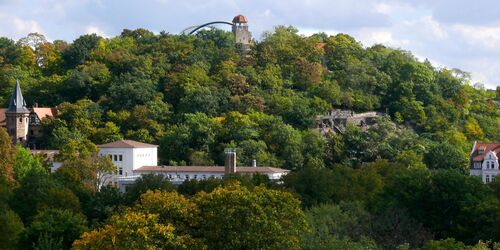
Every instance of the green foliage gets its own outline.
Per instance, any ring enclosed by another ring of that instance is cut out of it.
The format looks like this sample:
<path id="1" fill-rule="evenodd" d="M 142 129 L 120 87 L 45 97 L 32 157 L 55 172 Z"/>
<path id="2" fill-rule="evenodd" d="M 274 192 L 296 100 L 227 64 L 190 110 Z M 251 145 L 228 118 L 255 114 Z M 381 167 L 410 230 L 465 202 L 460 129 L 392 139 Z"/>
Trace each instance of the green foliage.
<path id="1" fill-rule="evenodd" d="M 290 248 L 297 248 L 299 244 L 299 236 L 307 227 L 304 214 L 299 207 L 300 202 L 294 198 L 290 194 L 258 187 L 251 191 L 236 184 L 225 188 L 218 188 L 210 193 L 199 193 L 193 198 L 200 213 L 198 220 L 199 230 L 198 234 L 204 238 L 209 248 L 214 249 L 256 248 L 263 249 Z"/>
<path id="2" fill-rule="evenodd" d="M 14 170 L 17 181 L 21 181 L 29 172 L 42 173 L 48 174 L 47 173 L 48 170 L 44 168 L 40 157 L 34 156 L 30 153 L 29 149 L 24 148 L 19 146 L 17 148 Z"/>
<path id="3" fill-rule="evenodd" d="M 38 231 L 42 213 L 49 221 L 74 221 L 72 215 L 84 213 L 93 227 L 110 221 L 106 227 L 84 235 L 74 248 L 119 249 L 137 246 L 183 248 L 257 248 L 370 249 L 382 248 L 405 249 L 419 247 L 434 233 L 436 241 L 429 242 L 424 248 L 463 248 L 460 241 L 443 239 L 452 237 L 467 244 L 475 244 L 480 240 L 498 241 L 499 194 L 497 180 L 487 187 L 477 180 L 466 176 L 469 150 L 474 140 L 500 141 L 499 89 L 492 91 L 478 85 L 471 86 L 469 74 L 460 70 L 436 69 L 427 61 L 421 62 L 409 52 L 380 45 L 366 47 L 347 34 L 301 36 L 296 28 L 279 26 L 254 45 L 249 53 L 240 53 L 231 33 L 216 29 L 204 29 L 193 36 L 158 34 L 142 29 L 124 31 L 118 36 L 104 39 L 94 35 L 83 35 L 71 43 L 57 40 L 50 43 L 41 34 L 30 34 L 16 42 L 0 36 L 0 103 L 7 106 L 15 79 L 19 79 L 29 105 L 36 101 L 41 106 L 58 107 L 58 117 L 42 119 L 42 133 L 37 139 L 37 148 L 60 149 L 60 159 L 65 165 L 52 175 L 45 171 L 39 158 L 31 156 L 27 150 L 14 147 L 4 129 L 0 129 L 0 208 L 6 215 L 0 219 L 8 222 L 9 247 L 14 245 L 21 226 L 18 219 L 35 235 L 27 246 L 38 249 L 67 248 L 71 237 Z M 275 186 L 263 177 L 228 176 L 224 179 L 192 180 L 179 185 L 179 192 L 193 198 L 148 193 L 140 203 L 152 197 L 161 200 L 158 204 L 149 199 L 148 208 L 137 206 L 126 212 L 127 207 L 149 190 L 173 191 L 172 185 L 160 176 L 144 176 L 122 196 L 116 189 L 102 187 L 108 173 L 116 170 L 108 159 L 94 158 L 98 145 L 123 138 L 160 144 L 160 162 L 184 165 L 223 165 L 224 148 L 237 148 L 239 165 L 250 165 L 255 158 L 259 166 L 271 166 L 294 170 L 284 178 L 284 187 Z M 312 130 L 317 116 L 325 113 L 333 108 L 346 108 L 357 112 L 368 111 L 386 112 L 389 116 L 378 119 L 375 126 L 363 129 L 349 125 L 344 133 L 322 135 Z M 293 191 L 317 219 L 311 219 L 314 231 L 308 235 L 296 198 L 255 187 L 261 185 Z M 194 205 L 211 216 L 187 219 L 168 198 L 185 205 Z M 230 220 L 222 215 L 236 211 L 253 217 L 236 215 Z M 159 206 L 175 214 L 176 219 L 158 211 Z M 245 188 L 230 186 L 233 179 L 239 180 Z M 307 235 L 307 241 L 298 243 L 299 234 Z M 210 240 L 199 241 L 201 230 Z M 228 204 L 236 206 L 234 211 L 224 208 Z M 485 247 L 481 241 L 475 248 Z"/>
<path id="4" fill-rule="evenodd" d="M 18 239 L 23 231 L 24 226 L 21 220 L 17 214 L 13 211 L 9 209 L 1 208 L 0 211 L 0 225 L 2 225 L 0 228 L 0 244 L 3 249 L 16 249 Z"/>
<path id="5" fill-rule="evenodd" d="M 51 209 L 40 211 L 42 212 L 36 215 L 32 223 L 27 227 L 22 236 L 21 245 L 26 249 L 36 248 L 37 244 L 47 244 L 47 238 L 52 239 L 54 245 L 59 240 L 61 240 L 63 249 L 70 249 L 73 241 L 78 238 L 86 229 L 86 223 L 85 219 L 82 215 L 73 213 L 73 212 L 67 210 Z M 41 246 L 37 247 L 41 249 Z"/>
<path id="6" fill-rule="evenodd" d="M 126 200 L 130 204 L 134 203 L 142 194 L 147 192 L 148 190 L 152 190 L 171 191 L 175 189 L 174 185 L 162 175 L 148 174 L 143 175 L 135 181 L 133 185 L 130 185 L 127 189 L 125 193 Z"/>

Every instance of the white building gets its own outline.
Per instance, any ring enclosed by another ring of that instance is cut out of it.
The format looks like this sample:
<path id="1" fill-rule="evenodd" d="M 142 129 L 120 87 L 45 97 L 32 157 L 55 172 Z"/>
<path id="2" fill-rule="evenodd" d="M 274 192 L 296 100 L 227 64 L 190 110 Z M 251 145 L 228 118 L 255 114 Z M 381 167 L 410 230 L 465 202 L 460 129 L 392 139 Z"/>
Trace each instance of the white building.
<path id="1" fill-rule="evenodd" d="M 470 176 L 479 176 L 484 183 L 488 183 L 494 180 L 495 177 L 500 174 L 499 164 L 500 152 L 500 143 L 482 143 L 476 141 L 472 149 L 470 159 Z"/>
<path id="2" fill-rule="evenodd" d="M 291 170 L 285 170 L 285 169 L 270 167 L 257 167 L 255 162 L 253 166 L 236 166 L 236 154 L 233 150 L 226 153 L 225 166 L 147 166 L 143 166 L 133 171 L 134 176 L 120 177 L 118 183 L 119 188 L 122 192 L 126 191 L 126 187 L 134 183 L 136 179 L 145 174 L 152 174 L 163 175 L 165 179 L 169 180 L 175 184 L 180 184 L 185 181 L 193 179 L 198 180 L 205 180 L 211 178 L 222 179 L 225 174 L 235 174 L 252 175 L 256 174 L 267 175 L 268 178 L 273 181 L 278 181 Z"/>
<path id="3" fill-rule="evenodd" d="M 143 166 L 150 166 L 158 164 L 157 151 L 158 145 L 149 144 L 130 140 L 120 140 L 115 142 L 99 145 L 98 146 L 100 150 L 99 155 L 102 156 L 108 156 L 117 167 L 117 177 L 124 177 L 133 175 L 133 171 Z"/>

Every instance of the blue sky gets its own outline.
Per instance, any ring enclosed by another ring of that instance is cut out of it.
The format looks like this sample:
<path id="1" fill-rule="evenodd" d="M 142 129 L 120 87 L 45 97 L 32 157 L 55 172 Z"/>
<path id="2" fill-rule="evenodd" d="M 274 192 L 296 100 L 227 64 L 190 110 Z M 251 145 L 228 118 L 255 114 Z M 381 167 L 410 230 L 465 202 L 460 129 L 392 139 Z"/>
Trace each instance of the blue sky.
<path id="1" fill-rule="evenodd" d="M 277 25 L 291 25 L 297 27 L 303 34 L 308 35 L 319 31 L 334 34 L 340 32 L 350 34 L 367 46 L 377 43 L 412 51 L 418 58 L 428 59 L 437 67 L 458 68 L 471 73 L 473 82 L 481 82 L 489 88 L 500 86 L 500 14 L 500 1 L 478 0 L 471 1 L 457 0 L 356 0 L 289 0 L 283 1 L 261 0 L 198 0 L 140 0 L 134 1 L 114 0 L 0 0 L 0 36 L 5 36 L 16 40 L 32 32 L 40 32 L 51 40 L 58 39 L 70 41 L 85 33 L 95 33 L 107 37 L 115 36 L 124 29 L 145 28 L 155 32 L 164 31 L 175 34 L 190 26 L 216 20 L 231 20 L 234 15 L 241 14 L 246 15 L 250 23 L 250 29 L 257 38 Z"/>

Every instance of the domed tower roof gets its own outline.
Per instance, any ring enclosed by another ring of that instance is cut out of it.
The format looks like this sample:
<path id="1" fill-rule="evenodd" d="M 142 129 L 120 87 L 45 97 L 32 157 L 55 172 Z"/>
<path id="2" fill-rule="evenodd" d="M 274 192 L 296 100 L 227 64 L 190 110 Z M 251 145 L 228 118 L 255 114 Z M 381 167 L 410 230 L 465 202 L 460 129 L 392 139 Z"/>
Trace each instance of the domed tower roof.
<path id="1" fill-rule="evenodd" d="M 247 18 L 245 16 L 241 15 L 238 15 L 234 17 L 232 21 L 234 23 L 248 23 Z"/>

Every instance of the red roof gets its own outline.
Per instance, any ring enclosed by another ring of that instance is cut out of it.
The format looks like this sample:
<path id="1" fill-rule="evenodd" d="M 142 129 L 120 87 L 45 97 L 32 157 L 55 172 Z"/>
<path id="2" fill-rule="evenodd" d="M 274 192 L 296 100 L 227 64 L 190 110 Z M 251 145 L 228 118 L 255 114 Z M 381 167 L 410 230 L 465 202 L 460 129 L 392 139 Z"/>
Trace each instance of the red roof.
<path id="1" fill-rule="evenodd" d="M 32 111 L 37 114 L 38 117 L 41 121 L 43 118 L 52 117 L 53 117 L 57 115 L 57 109 L 55 108 L 31 108 Z"/>
<path id="2" fill-rule="evenodd" d="M 151 148 L 158 147 L 158 145 L 149 144 L 131 140 L 121 140 L 101 145 L 98 145 L 99 148 Z"/>
<path id="3" fill-rule="evenodd" d="M 471 157 L 472 157 L 472 161 L 477 162 L 482 162 L 487 153 L 491 151 L 495 153 L 499 159 L 500 157 L 500 143 L 486 143 L 476 142 L 473 149 Z M 479 154 L 478 150 L 482 150 L 484 152 L 481 154 Z"/>
<path id="4" fill-rule="evenodd" d="M 177 172 L 198 172 L 219 173 L 225 173 L 225 167 L 219 166 L 144 166 L 133 171 L 135 172 Z M 240 167 L 236 167 L 236 172 L 243 173 L 261 173 L 265 174 L 274 173 L 286 173 L 290 171 L 285 169 L 270 167 L 253 167 L 244 166 Z"/>
<path id="5" fill-rule="evenodd" d="M 234 17 L 232 21 L 234 23 L 248 23 L 248 22 L 245 16 L 241 15 L 238 15 Z"/>
<path id="6" fill-rule="evenodd" d="M 57 109 L 55 108 L 31 108 L 28 110 L 35 112 L 40 120 L 41 120 L 48 117 L 53 117 L 57 115 Z M 6 108 L 0 108 L 0 126 L 6 126 L 6 116 L 5 114 L 8 109 Z"/>

